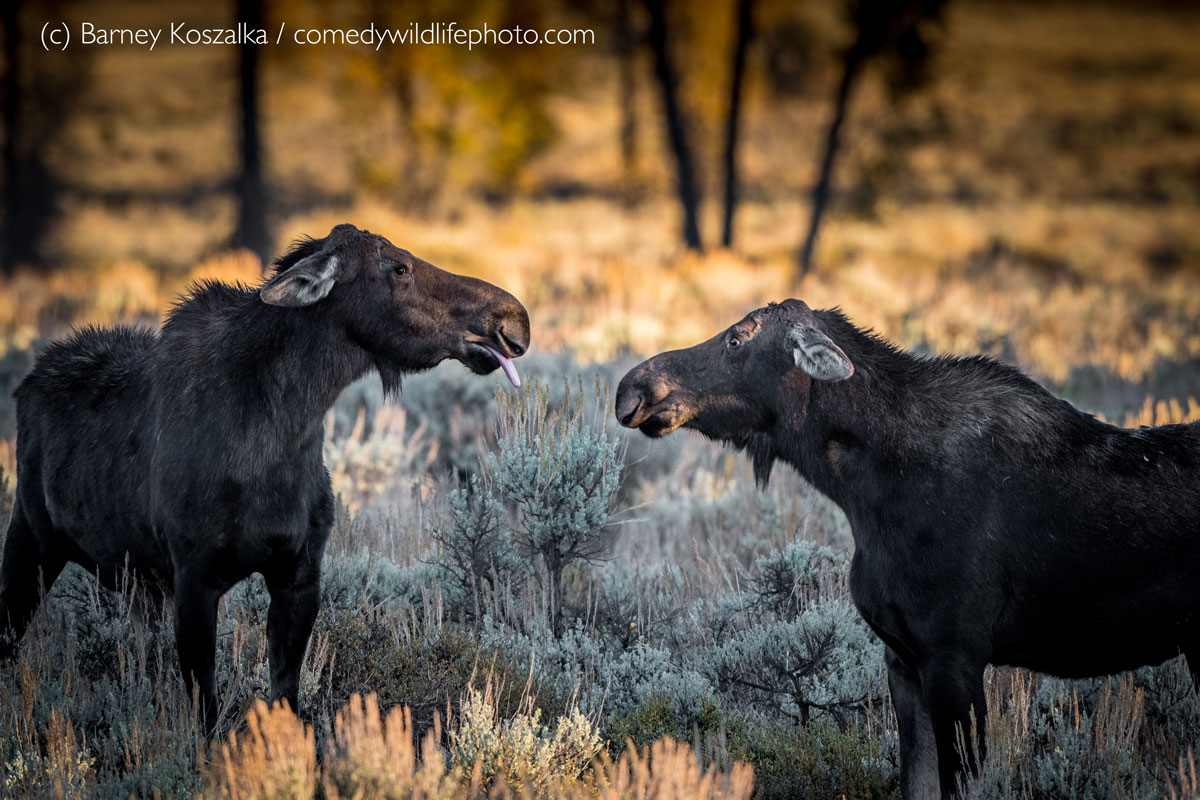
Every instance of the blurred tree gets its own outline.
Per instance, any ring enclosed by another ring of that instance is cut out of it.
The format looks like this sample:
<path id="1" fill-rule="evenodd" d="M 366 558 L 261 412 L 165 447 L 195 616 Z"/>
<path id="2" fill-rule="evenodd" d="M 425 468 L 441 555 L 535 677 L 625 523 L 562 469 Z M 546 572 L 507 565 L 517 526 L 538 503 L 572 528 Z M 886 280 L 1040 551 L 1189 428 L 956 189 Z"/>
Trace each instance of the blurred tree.
<path id="1" fill-rule="evenodd" d="M 9 273 L 18 265 L 47 267 L 43 246 L 59 211 L 59 199 L 64 187 L 62 178 L 50 167 L 52 149 L 61 147 L 63 132 L 77 108 L 76 98 L 86 89 L 91 58 L 87 50 L 73 50 L 69 57 L 32 58 L 22 34 L 30 32 L 21 16 L 32 8 L 50 20 L 60 15 L 60 4 L 51 1 L 34 5 L 18 0 L 0 0 L 0 19 L 4 72 L 0 87 L 0 122 L 4 127 L 4 143 L 0 158 L 4 184 L 0 192 L 3 211 L 0 221 L 0 271 Z M 43 98 L 53 98 L 53 102 L 43 102 Z"/>
<path id="2" fill-rule="evenodd" d="M 734 217 L 738 198 L 737 145 L 739 134 L 747 49 L 753 36 L 753 0 L 736 0 L 737 17 L 736 36 L 730 72 L 730 89 L 726 121 L 723 164 L 724 168 L 724 203 L 722 237 L 722 247 L 732 247 L 734 230 Z"/>
<path id="3" fill-rule="evenodd" d="M 613 26 L 618 63 L 620 116 L 619 138 L 622 163 L 626 188 L 633 185 L 637 171 L 637 137 L 635 33 L 631 15 L 630 0 L 618 0 L 613 17 Z"/>
<path id="4" fill-rule="evenodd" d="M 889 60 L 889 82 L 894 89 L 901 85 L 914 85 L 916 76 L 923 73 L 931 53 L 923 28 L 924 23 L 939 18 L 948 0 L 848 0 L 847 10 L 855 31 L 854 39 L 843 55 L 842 72 L 834 98 L 834 112 L 827 130 L 818 179 L 813 190 L 810 221 L 807 235 L 798 255 L 798 277 L 810 271 L 821 219 L 827 206 L 834 163 L 840 143 L 841 133 L 852 91 L 867 63 L 876 58 Z"/>
<path id="5" fill-rule="evenodd" d="M 240 95 L 239 140 L 240 169 L 236 184 L 239 206 L 237 226 L 234 237 L 235 245 L 245 248 L 256 254 L 264 266 L 270 262 L 272 244 L 267 221 L 267 199 L 264 181 L 260 125 L 259 70 L 259 53 L 257 44 L 244 43 L 239 46 L 239 89 Z M 252 29 L 261 28 L 263 23 L 262 0 L 237 0 L 237 20 Z"/>
<path id="6" fill-rule="evenodd" d="M 670 60 L 668 24 L 665 5 L 666 0 L 643 0 L 650 17 L 648 41 L 654 56 L 655 74 L 659 84 L 660 94 L 670 145 L 676 163 L 677 189 L 684 216 L 683 236 L 686 247 L 699 251 L 704 249 L 699 227 L 700 194 L 696 175 L 695 160 L 689 139 L 687 127 L 678 98 L 678 77 Z"/>
<path id="7" fill-rule="evenodd" d="M 4 130 L 3 165 L 4 186 L 3 191 L 4 217 L 0 234 L 0 270 L 7 275 L 11 274 L 20 258 L 16 250 L 14 223 L 20 200 L 20 180 L 19 175 L 21 160 L 17 142 L 17 133 L 20 129 L 20 104 L 19 9 L 19 0 L 3 0 L 0 10 L 0 32 L 3 36 L 3 48 L 4 66 L 2 113 Z"/>
<path id="8" fill-rule="evenodd" d="M 21 15 L 25 4 L 19 0 L 1 0 L 0 5 L 0 24 L 2 28 L 4 68 L 0 114 L 4 130 L 4 143 L 1 157 L 3 173 L 3 216 L 0 222 L 0 271 L 10 275 L 18 264 L 37 264 L 40 260 L 40 244 L 56 212 L 59 182 L 49 171 L 44 158 L 45 146 L 60 127 L 62 118 L 70 108 L 69 99 L 54 93 L 61 79 L 63 87 L 77 88 L 79 68 L 82 62 L 78 59 L 60 59 L 57 63 L 60 68 L 37 75 L 25 70 L 21 44 Z M 32 98 L 43 96 L 43 92 L 57 98 L 53 104 L 29 103 Z"/>
<path id="9" fill-rule="evenodd" d="M 476 191 L 491 201 L 504 202 L 517 192 L 534 188 L 530 164 L 556 140 L 559 131 L 548 109 L 552 89 L 562 91 L 573 75 L 562 67 L 572 62 L 571 47 L 507 46 L 489 40 L 472 48 L 440 45 L 386 45 L 378 50 L 356 51 L 345 57 L 339 101 L 347 111 L 349 144 L 358 188 L 384 197 L 415 212 L 427 212 L 454 199 L 462 190 Z M 403 29 L 415 22 L 454 21 L 460 28 L 521 29 L 539 30 L 566 24 L 547 16 L 554 8 L 542 0 L 494 0 L 485 4 L 463 0 L 370 0 L 359 22 Z M 342 6 L 330 6 L 327 24 L 347 25 L 347 12 Z"/>

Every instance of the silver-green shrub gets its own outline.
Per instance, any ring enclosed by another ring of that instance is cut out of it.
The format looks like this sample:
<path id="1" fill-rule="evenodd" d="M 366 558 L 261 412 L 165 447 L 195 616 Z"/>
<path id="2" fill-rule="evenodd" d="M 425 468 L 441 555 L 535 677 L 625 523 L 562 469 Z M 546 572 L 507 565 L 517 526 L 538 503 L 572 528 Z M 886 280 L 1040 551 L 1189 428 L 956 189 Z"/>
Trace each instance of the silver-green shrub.
<path id="1" fill-rule="evenodd" d="M 497 494 L 477 476 L 471 476 L 467 485 L 450 492 L 448 513 L 436 516 L 429 526 L 429 536 L 436 543 L 428 561 L 440 571 L 438 578 L 445 589 L 451 606 L 463 609 L 472 620 L 480 619 L 488 607 L 494 607 L 500 592 L 518 593 L 533 573 L 528 560 L 519 555 L 508 521 L 509 517 Z"/>
<path id="2" fill-rule="evenodd" d="M 882 643 L 871 632 L 849 599 L 845 583 L 848 572 L 847 556 L 809 541 L 798 541 L 757 560 L 749 589 L 740 596 L 740 604 L 727 602 L 720 608 L 725 618 L 719 629 L 728 632 L 708 648 L 703 662 L 714 685 L 751 703 L 778 707 L 801 722 L 806 722 L 815 714 L 831 713 L 840 720 L 871 703 L 882 703 L 887 691 Z"/>
<path id="3" fill-rule="evenodd" d="M 615 515 L 624 462 L 620 442 L 607 431 L 608 395 L 598 389 L 591 408 L 587 410 L 581 386 L 573 400 L 568 387 L 561 411 L 551 411 L 547 387 L 532 381 L 523 393 L 500 395 L 496 450 L 487 453 L 482 467 L 504 502 L 513 512 L 515 534 L 525 552 L 540 557 L 550 606 L 551 627 L 556 634 L 563 632 L 563 572 L 572 562 L 600 557 L 611 538 L 610 524 Z"/>

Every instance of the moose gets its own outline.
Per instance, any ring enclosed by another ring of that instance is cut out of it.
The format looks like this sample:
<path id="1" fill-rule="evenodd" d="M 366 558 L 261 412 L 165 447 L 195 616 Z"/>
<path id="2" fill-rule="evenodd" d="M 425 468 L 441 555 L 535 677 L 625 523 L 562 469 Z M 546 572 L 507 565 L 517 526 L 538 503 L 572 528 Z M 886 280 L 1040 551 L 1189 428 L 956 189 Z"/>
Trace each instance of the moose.
<path id="1" fill-rule="evenodd" d="M 694 347 L 661 353 L 629 371 L 619 384 L 614 410 L 620 424 L 658 438 L 684 427 L 749 454 L 757 481 L 765 486 L 776 460 L 788 464 L 845 511 L 855 542 L 849 590 L 864 619 L 885 645 L 890 692 L 899 723 L 902 795 L 907 798 L 949 797 L 985 752 L 985 664 L 1012 665 L 1070 678 L 1105 675 L 1185 655 L 1194 680 L 1200 677 L 1200 422 L 1131 430 L 1109 425 L 1055 397 L 1020 371 L 986 357 L 917 357 L 854 325 L 838 310 L 815 310 L 793 298 L 752 312 L 727 330 Z"/>
<path id="2" fill-rule="evenodd" d="M 515 386 L 520 380 L 512 362 L 530 346 L 528 311 L 512 295 L 484 281 L 443 271 L 375 234 L 343 223 L 321 239 L 303 239 L 276 261 L 272 276 L 258 289 L 203 282 L 171 310 L 160 331 L 130 327 L 88 328 L 47 347 L 17 390 L 17 491 L 0 568 L 0 627 L 10 626 L 0 657 L 9 657 L 47 591 L 68 561 L 79 564 L 115 585 L 127 569 L 163 603 L 170 594 L 181 670 L 190 692 L 198 692 L 202 728 L 211 735 L 218 711 L 214 670 L 218 601 L 227 590 L 256 571 L 263 575 L 270 597 L 267 626 L 271 697 L 297 709 L 299 671 L 318 610 L 321 561 L 335 513 L 330 478 L 323 463 L 324 417 L 341 390 L 373 368 L 391 393 L 398 391 L 402 377 L 453 358 L 481 376 L 500 367 Z"/>

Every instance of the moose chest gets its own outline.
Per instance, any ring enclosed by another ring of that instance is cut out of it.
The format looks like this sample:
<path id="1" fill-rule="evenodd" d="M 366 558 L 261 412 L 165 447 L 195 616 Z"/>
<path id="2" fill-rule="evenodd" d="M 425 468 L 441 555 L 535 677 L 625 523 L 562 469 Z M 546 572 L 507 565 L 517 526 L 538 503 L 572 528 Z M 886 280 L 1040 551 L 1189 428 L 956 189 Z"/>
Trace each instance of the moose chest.
<path id="1" fill-rule="evenodd" d="M 913 654 L 917 648 L 917 641 L 910 622 L 914 616 L 920 616 L 923 610 L 915 608 L 908 591 L 899 581 L 900 570 L 888 561 L 860 548 L 856 551 L 851 564 L 849 586 L 852 598 L 864 620 L 878 637 L 892 650 L 904 656 Z"/>
<path id="2" fill-rule="evenodd" d="M 887 645 L 903 656 L 917 657 L 921 642 L 936 641 L 942 636 L 961 628 L 962 617 L 982 610 L 984 603 L 970 579 L 971 570 L 964 564 L 970 560 L 962 550 L 938 535 L 938 529 L 865 528 L 855 525 L 856 547 L 849 578 L 851 596 L 866 622 Z"/>
<path id="3" fill-rule="evenodd" d="M 174 479 L 161 482 L 157 507 L 158 527 L 165 540 L 175 568 L 199 568 L 231 584 L 252 573 L 265 571 L 295 560 L 302 553 L 323 547 L 333 521 L 333 499 L 329 476 L 320 460 L 296 460 L 300 463 L 247 470 L 236 468 L 237 462 L 205 470 L 177 473 Z"/>

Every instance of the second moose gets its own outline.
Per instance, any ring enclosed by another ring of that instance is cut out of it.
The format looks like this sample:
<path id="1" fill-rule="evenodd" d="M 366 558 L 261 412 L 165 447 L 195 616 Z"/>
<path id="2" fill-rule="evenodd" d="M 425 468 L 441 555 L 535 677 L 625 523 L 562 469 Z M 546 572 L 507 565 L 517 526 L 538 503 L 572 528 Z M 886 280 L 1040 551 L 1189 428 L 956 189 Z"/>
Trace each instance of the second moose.
<path id="1" fill-rule="evenodd" d="M 685 427 L 748 452 L 760 483 L 765 483 L 776 460 L 789 464 L 846 512 L 855 542 L 849 589 L 865 620 L 885 644 L 891 694 L 899 722 L 902 793 L 907 800 L 952 795 L 976 752 L 983 753 L 986 708 L 983 675 L 986 664 L 1010 664 L 1071 678 L 1111 674 L 1185 654 L 1194 678 L 1200 668 L 1200 424 L 1128 430 L 1104 423 L 1055 397 L 1020 372 L 985 357 L 917 357 L 855 327 L 838 311 L 814 311 L 801 301 L 790 300 L 759 309 L 703 344 L 657 355 L 629 372 L 619 384 L 615 411 L 620 422 L 655 438 Z M 965 766 L 957 736 L 979 733 Z"/>

